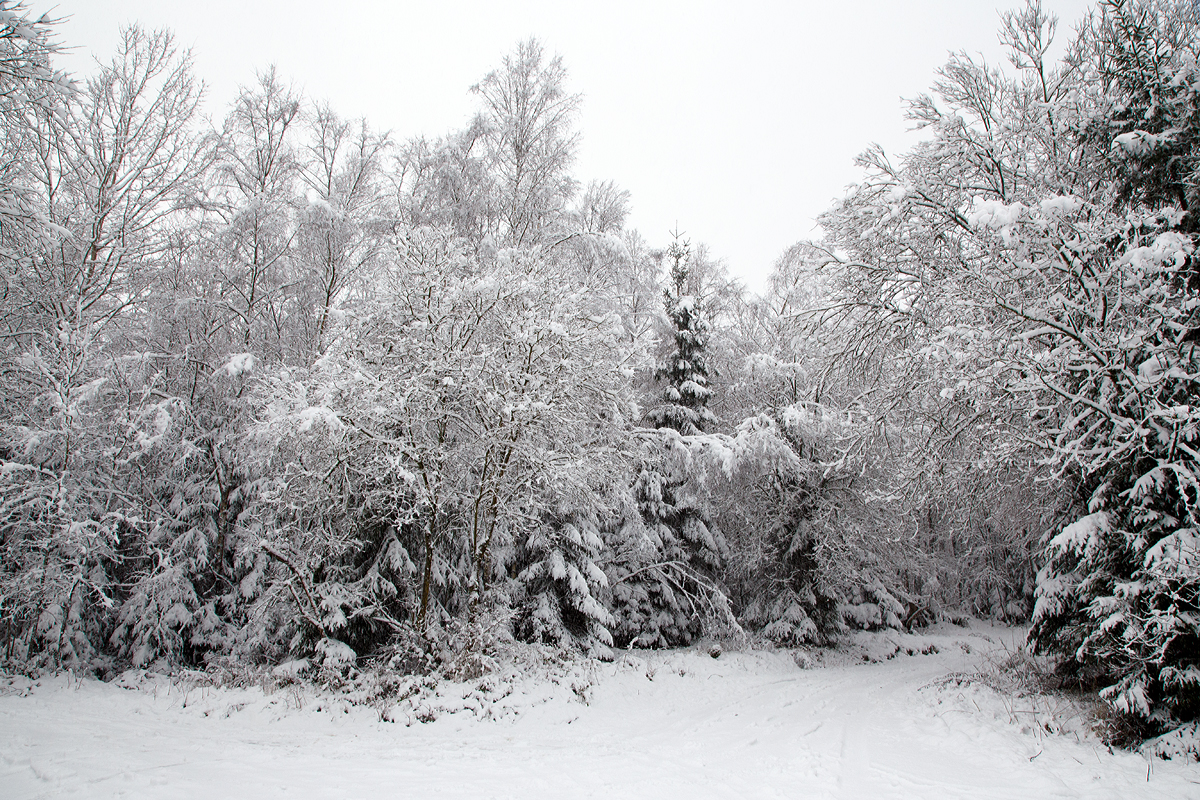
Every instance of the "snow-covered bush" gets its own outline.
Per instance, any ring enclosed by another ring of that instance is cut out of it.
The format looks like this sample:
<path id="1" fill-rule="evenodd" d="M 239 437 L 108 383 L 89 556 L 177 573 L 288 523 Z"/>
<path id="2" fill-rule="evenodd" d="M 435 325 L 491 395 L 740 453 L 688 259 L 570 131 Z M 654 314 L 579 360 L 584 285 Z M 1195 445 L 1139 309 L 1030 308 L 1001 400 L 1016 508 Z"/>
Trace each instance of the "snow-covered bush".
<path id="1" fill-rule="evenodd" d="M 722 526 L 738 534 L 731 537 L 731 569 L 727 579 L 742 624 L 777 642 L 791 644 L 824 642 L 849 627 L 863 628 L 898 627 L 908 624 L 911 598 L 902 587 L 904 568 L 912 554 L 886 533 L 887 519 L 853 484 L 865 466 L 851 449 L 860 441 L 853 414 L 841 413 L 816 403 L 790 405 L 771 415 L 764 414 L 745 420 L 730 440 L 724 487 L 719 490 Z"/>
<path id="2" fill-rule="evenodd" d="M 554 518 L 530 531 L 518 543 L 514 557 L 514 568 L 519 567 L 514 583 L 516 588 L 514 629 L 517 637 L 527 642 L 541 642 L 568 647 L 576 645 L 589 654 L 607 658 L 611 655 L 613 617 L 597 597 L 607 585 L 607 578 L 596 564 L 603 546 L 596 511 L 576 508 L 564 518 Z"/>

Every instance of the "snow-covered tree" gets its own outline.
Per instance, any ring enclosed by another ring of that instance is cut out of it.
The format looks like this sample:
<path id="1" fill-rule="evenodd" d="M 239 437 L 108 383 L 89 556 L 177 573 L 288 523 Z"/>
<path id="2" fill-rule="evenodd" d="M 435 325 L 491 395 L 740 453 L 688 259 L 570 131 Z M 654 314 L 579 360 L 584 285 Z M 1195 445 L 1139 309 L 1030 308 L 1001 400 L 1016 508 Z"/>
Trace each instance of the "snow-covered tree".
<path id="1" fill-rule="evenodd" d="M 126 380 L 138 373 L 147 321 L 140 311 L 167 249 L 178 202 L 194 185 L 205 167 L 205 146 L 192 127 L 200 94 L 187 55 L 179 52 L 167 32 L 147 33 L 135 28 L 124 29 L 118 56 L 88 81 L 85 91 L 60 95 L 59 105 L 34 104 L 18 121 L 26 126 L 21 142 L 29 149 L 20 180 L 24 195 L 52 234 L 27 241 L 32 246 L 11 263 L 4 308 L 10 346 L 6 351 L 3 436 L 4 560 L 6 617 L 19 621 L 13 627 L 23 659 L 37 655 L 81 667 L 96 664 L 129 578 L 127 555 L 157 522 L 140 504 L 144 486 L 138 473 L 136 428 L 131 423 L 145 403 L 149 388 Z"/>
<path id="2" fill-rule="evenodd" d="M 1025 397 L 1012 391 L 1008 368 L 1014 364 L 1013 320 L 996 311 L 990 294 L 998 256 L 1011 241 L 1005 209 L 1047 209 L 1045 220 L 1093 189 L 1094 172 L 1087 150 L 1073 142 L 1093 100 L 1081 88 L 1085 47 L 1076 41 L 1058 66 L 1045 60 L 1054 22 L 1033 4 L 1005 17 L 1003 34 L 1015 75 L 958 53 L 940 71 L 933 93 L 912 100 L 908 115 L 932 136 L 898 161 L 873 147 L 860 158 L 866 176 L 822 221 L 829 232 L 822 267 L 834 296 L 807 319 L 825 354 L 820 384 L 862 404 L 886 439 L 888 457 L 900 456 L 883 496 L 899 498 L 896 509 L 919 534 L 935 568 L 911 576 L 911 584 L 933 587 L 938 602 L 1004 618 L 1023 617 L 1031 611 L 1036 543 L 1065 505 L 1040 464 L 1041 452 L 1027 436 L 1029 417 Z M 999 234 L 1000 247 L 981 237 Z"/>
<path id="3" fill-rule="evenodd" d="M 1054 329 L 1044 339 L 1057 345 L 1049 354 L 1061 374 L 1043 382 L 1053 394 L 1053 447 L 1059 464 L 1075 478 L 1079 515 L 1050 540 L 1040 578 L 1031 640 L 1038 648 L 1061 655 L 1065 667 L 1105 686 L 1101 696 L 1151 734 L 1200 716 L 1200 593 L 1200 560 L 1197 556 L 1197 493 L 1200 489 L 1200 458 L 1193 447 L 1198 419 L 1194 409 L 1200 371 L 1195 354 L 1196 294 L 1194 190 L 1200 117 L 1196 88 L 1200 30 L 1187 4 L 1103 3 L 1094 41 L 1103 103 L 1086 130 L 1101 159 L 1111 167 L 1111 202 L 1093 215 L 1093 229 L 1072 230 L 1073 264 L 1086 277 L 1039 315 Z"/>
<path id="4" fill-rule="evenodd" d="M 493 201 L 495 178 L 489 171 L 484 142 L 485 122 L 477 117 L 465 129 L 432 141 L 422 138 L 408 142 L 399 151 L 392 174 L 398 190 L 397 223 L 408 228 L 432 227 L 448 229 L 472 245 L 477 256 L 494 253 L 496 246 L 496 209 Z"/>
<path id="5" fill-rule="evenodd" d="M 371 625 L 402 623 L 425 631 L 456 618 L 474 620 L 487 609 L 510 608 L 517 614 L 517 634 L 564 643 L 575 641 L 595 650 L 608 645 L 607 613 L 594 598 L 605 578 L 592 562 L 597 556 L 596 522 L 622 458 L 621 434 L 632 412 L 619 327 L 612 315 L 596 315 L 587 294 L 543 280 L 534 254 L 506 250 L 495 264 L 479 264 L 467 243 L 448 232 L 422 228 L 397 240 L 373 300 L 351 311 L 351 321 L 312 370 L 282 373 L 265 398 L 264 418 L 256 434 L 272 464 L 299 463 L 276 477 L 274 489 L 260 497 L 268 547 L 297 566 L 277 569 L 278 581 L 309 584 L 309 593 L 340 614 L 310 629 L 308 637 L 343 635 L 348 621 L 359 617 Z M 397 600 L 386 609 L 360 572 L 380 545 L 366 537 L 372 530 L 387 538 L 396 553 L 388 578 Z M 297 459 L 287 455 L 319 426 L 331 431 L 313 440 L 311 454 Z M 358 649 L 377 641 L 358 637 L 350 644 Z"/>
<path id="6" fill-rule="evenodd" d="M 671 429 L 646 433 L 630 500 L 606 537 L 608 548 L 606 570 L 611 588 L 618 643 L 642 647 L 669 647 L 688 643 L 705 632 L 707 622 L 727 616 L 728 602 L 718 577 L 727 553 L 724 538 L 709 517 L 703 486 L 694 470 L 689 444 Z"/>
<path id="7" fill-rule="evenodd" d="M 5 262 L 5 275 L 9 274 L 14 262 L 26 256 L 34 238 L 55 234 L 28 180 L 32 156 L 37 150 L 33 140 L 37 135 L 37 119 L 63 105 L 65 100 L 79 88 L 66 74 L 54 70 L 52 60 L 61 47 L 53 38 L 55 21 L 47 13 L 37 18 L 31 18 L 27 2 L 4 0 L 0 4 L 0 127 L 3 132 L 3 165 L 0 169 L 0 256 Z"/>
<path id="8" fill-rule="evenodd" d="M 482 119 L 489 171 L 495 176 L 495 199 L 499 228 L 495 233 L 498 242 L 510 245 L 533 245 L 542 242 L 549 227 L 559 218 L 578 186 L 568 171 L 574 160 L 578 134 L 572 129 L 582 98 L 566 90 L 566 70 L 559 55 L 548 59 L 540 42 L 532 38 L 520 43 L 514 52 L 504 57 L 500 68 L 488 73 L 472 90 L 483 100 Z"/>
<path id="9" fill-rule="evenodd" d="M 665 253 L 671 263 L 668 278 L 668 286 L 664 291 L 665 310 L 671 326 L 667 352 L 655 370 L 655 379 L 665 384 L 661 404 L 651 409 L 646 417 L 654 427 L 672 429 L 684 435 L 692 435 L 713 427 L 717 420 L 707 406 L 712 392 L 708 385 L 707 349 L 710 327 L 705 315 L 703 304 L 691 290 L 689 279 L 690 245 L 676 237 Z"/>
<path id="10" fill-rule="evenodd" d="M 315 359 L 325 349 L 339 305 L 356 292 L 364 289 L 383 247 L 383 228 L 388 216 L 384 203 L 383 158 L 391 144 L 387 136 L 373 133 L 365 120 L 344 121 L 326 104 L 318 105 L 305 121 L 309 138 L 297 156 L 307 205 L 300 213 L 294 263 L 291 270 L 289 293 L 292 303 L 290 327 L 303 339 L 292 347 L 299 362 Z"/>
<path id="11" fill-rule="evenodd" d="M 1036 584 L 1031 643 L 1059 657 L 1061 667 L 1103 687 L 1106 699 L 1150 731 L 1196 718 L 1194 514 L 1197 469 L 1192 451 L 1194 385 L 1191 190 L 1195 80 L 1195 17 L 1187 4 L 1112 1 L 1079 34 L 1058 66 L 1045 60 L 1054 26 L 1036 2 L 1005 16 L 1003 34 L 1015 75 L 958 54 L 941 71 L 935 94 L 914 100 L 910 114 L 933 135 L 896 165 L 876 148 L 862 158 L 868 177 L 823 221 L 830 232 L 828 266 L 838 285 L 824 321 L 842 341 L 837 364 L 854 363 L 876 413 L 907 414 L 910 422 L 894 426 L 906 451 L 899 482 L 920 531 L 949 536 L 960 576 L 991 576 L 973 584 L 959 576 L 956 592 L 990 613 L 1020 616 Z M 1046 562 L 1034 580 L 1033 546 L 1044 534 Z"/>
<path id="12" fill-rule="evenodd" d="M 629 506 L 608 532 L 609 559 L 607 569 L 612 586 L 618 641 L 644 647 L 666 647 L 689 642 L 704 631 L 705 622 L 728 613 L 728 603 L 718 577 L 727 554 L 723 535 L 712 523 L 701 483 L 697 481 L 691 454 L 692 440 L 716 420 L 707 407 L 708 397 L 706 355 L 708 327 L 702 305 L 689 291 L 689 246 L 677 237 L 665 254 L 671 260 L 670 283 L 663 296 L 672 333 L 667 350 L 655 372 L 655 379 L 666 384 L 662 401 L 645 416 L 654 428 L 645 432 Z M 637 520 L 632 519 L 631 509 L 636 508 Z"/>

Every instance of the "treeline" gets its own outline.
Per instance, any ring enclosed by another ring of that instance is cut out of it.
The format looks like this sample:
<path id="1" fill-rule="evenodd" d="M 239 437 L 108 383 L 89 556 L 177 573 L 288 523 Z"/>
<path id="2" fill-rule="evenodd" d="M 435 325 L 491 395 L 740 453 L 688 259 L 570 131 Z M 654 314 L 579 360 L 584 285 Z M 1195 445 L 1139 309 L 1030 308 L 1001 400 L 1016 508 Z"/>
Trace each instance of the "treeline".
<path id="1" fill-rule="evenodd" d="M 479 113 L 463 131 L 403 143 L 301 96 L 271 69 L 242 90 L 217 129 L 199 119 L 200 87 L 169 33 L 126 29 L 118 54 L 83 85 L 53 71 L 54 23 L 7 1 L 0 5 L 0 93 L 4 130 L 0 201 L 0 502 L 0 645 L 9 668 L 71 667 L 106 674 L 130 664 L 165 668 L 306 658 L 331 666 L 370 661 L 400 669 L 476 674 L 512 639 L 607 657 L 612 646 L 660 647 L 737 633 L 789 644 L 824 641 L 849 627 L 906 627 L 969 614 L 1033 622 L 1032 642 L 1149 733 L 1196 717 L 1198 590 L 1195 376 L 1197 120 L 1196 20 L 1189 3 L 1108 1 L 1078 27 L 1060 63 L 1046 61 L 1055 26 L 1035 2 L 1004 17 L 1007 70 L 957 54 L 908 112 L 929 136 L 899 161 L 868 149 L 862 182 L 822 219 L 827 237 L 783 253 L 762 298 L 747 294 L 704 249 L 680 236 L 653 247 L 625 225 L 629 195 L 608 182 L 580 183 L 572 173 L 578 103 L 559 59 L 524 41 L 474 88 Z"/>

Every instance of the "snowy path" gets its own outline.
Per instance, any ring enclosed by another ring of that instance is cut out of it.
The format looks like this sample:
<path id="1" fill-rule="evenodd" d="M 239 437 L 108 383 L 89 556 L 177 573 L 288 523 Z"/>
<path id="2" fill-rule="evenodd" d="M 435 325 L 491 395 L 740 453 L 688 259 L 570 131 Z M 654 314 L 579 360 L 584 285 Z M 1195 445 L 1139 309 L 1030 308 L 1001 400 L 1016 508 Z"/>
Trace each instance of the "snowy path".
<path id="1" fill-rule="evenodd" d="M 444 714 L 432 724 L 382 723 L 378 710 L 297 691 L 182 689 L 162 684 L 150 691 L 56 678 L 23 693 L 0 695 L 0 797 L 287 798 L 770 798 L 1200 798 L 1200 766 L 1156 762 L 1147 781 L 1147 760 L 1127 753 L 1111 754 L 1095 741 L 1025 732 L 1012 722 L 1011 705 L 988 689 L 931 686 L 949 673 L 973 668 L 979 657 L 979 636 L 950 632 L 936 638 L 942 652 L 868 664 L 799 670 L 784 653 L 727 654 L 716 660 L 697 652 L 632 655 L 579 675 L 587 706 L 568 688 L 529 681 L 516 684 L 508 705 L 520 712 L 498 720 L 478 720 L 470 713 Z M 977 644 L 969 656 L 958 643 Z"/>

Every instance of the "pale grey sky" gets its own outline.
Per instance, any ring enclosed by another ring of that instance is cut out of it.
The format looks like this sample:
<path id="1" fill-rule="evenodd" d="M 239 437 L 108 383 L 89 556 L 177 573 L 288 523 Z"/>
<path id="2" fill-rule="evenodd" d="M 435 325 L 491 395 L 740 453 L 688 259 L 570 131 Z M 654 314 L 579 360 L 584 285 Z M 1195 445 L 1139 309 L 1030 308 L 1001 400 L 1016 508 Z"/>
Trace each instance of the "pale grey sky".
<path id="1" fill-rule="evenodd" d="M 816 235 L 814 219 L 859 176 L 852 159 L 874 140 L 897 152 L 916 142 L 902 117 L 902 99 L 926 90 L 949 51 L 962 49 L 1000 63 L 999 12 L 1020 2 L 946 0 L 785 2 L 625 2 L 426 0 L 346 0 L 339 5 L 298 0 L 60 0 L 31 3 L 37 12 L 51 8 L 69 18 L 60 30 L 62 42 L 77 49 L 62 65 L 79 73 L 113 52 L 121 24 L 173 29 L 182 45 L 193 49 L 198 75 L 209 85 L 207 112 L 219 120 L 241 84 L 272 63 L 311 98 L 328 100 L 343 117 L 366 116 L 375 128 L 390 129 L 397 140 L 446 133 L 466 123 L 476 104 L 468 90 L 523 38 L 533 35 L 565 60 L 572 90 L 585 95 L 579 126 L 583 136 L 575 173 L 580 180 L 611 179 L 632 193 L 632 222 L 652 244 L 664 244 L 676 223 L 696 242 L 705 242 L 752 290 L 761 288 L 776 256 L 797 240 Z M 1083 0 L 1044 0 L 1044 7 L 1059 16 L 1062 42 L 1091 3 Z"/>

